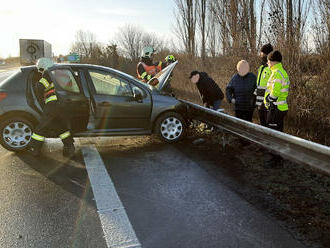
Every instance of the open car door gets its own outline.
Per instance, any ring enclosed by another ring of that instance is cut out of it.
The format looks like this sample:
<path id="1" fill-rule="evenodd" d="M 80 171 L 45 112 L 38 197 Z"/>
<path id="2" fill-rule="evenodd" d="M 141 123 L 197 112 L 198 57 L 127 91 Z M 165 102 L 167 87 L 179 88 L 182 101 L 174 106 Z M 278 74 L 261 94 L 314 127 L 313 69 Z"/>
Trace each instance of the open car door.
<path id="1" fill-rule="evenodd" d="M 82 89 L 81 82 L 81 74 L 77 71 L 73 71 L 69 66 L 65 67 L 54 67 L 49 70 L 51 79 L 55 86 L 56 94 L 58 97 L 58 101 L 63 105 L 67 115 L 70 119 L 71 125 L 71 129 L 73 133 L 86 131 L 88 123 L 90 110 L 89 103 L 89 99 L 85 95 Z"/>

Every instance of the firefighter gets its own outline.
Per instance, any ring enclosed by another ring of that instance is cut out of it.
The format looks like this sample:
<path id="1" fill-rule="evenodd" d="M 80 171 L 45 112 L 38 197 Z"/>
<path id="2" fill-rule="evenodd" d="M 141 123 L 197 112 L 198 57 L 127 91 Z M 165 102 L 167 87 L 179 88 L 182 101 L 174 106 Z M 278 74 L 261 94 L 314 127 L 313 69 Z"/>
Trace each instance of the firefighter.
<path id="1" fill-rule="evenodd" d="M 164 66 L 162 62 L 153 62 L 153 56 L 155 51 L 153 47 L 145 47 L 142 52 L 141 59 L 141 60 L 137 65 L 137 75 L 139 79 L 146 83 L 148 83 L 148 81 L 150 85 L 155 86 L 159 83 L 158 79 L 155 79 L 150 82 L 149 82 L 154 76 L 164 68 Z"/>
<path id="2" fill-rule="evenodd" d="M 268 43 L 262 47 L 260 53 L 261 61 L 261 65 L 258 70 L 257 81 L 257 89 L 256 89 L 254 94 L 256 95 L 256 105 L 258 109 L 259 118 L 260 122 L 260 125 L 265 126 L 266 126 L 267 113 L 267 109 L 265 108 L 264 101 L 264 97 L 267 86 L 267 83 L 271 74 L 271 70 L 270 69 L 267 65 L 267 56 L 271 51 L 272 53 L 273 49 L 272 45 Z"/>
<path id="3" fill-rule="evenodd" d="M 69 121 L 66 116 L 64 107 L 60 105 L 55 89 L 50 77 L 49 73 L 47 69 L 53 66 L 53 62 L 47 58 L 40 58 L 37 62 L 36 67 L 37 65 L 38 72 L 42 74 L 42 78 L 40 79 L 36 86 L 36 94 L 38 99 L 43 98 L 44 102 L 43 111 L 40 122 L 35 129 L 31 137 L 31 141 L 29 144 L 28 150 L 32 155 L 37 156 L 40 154 L 40 151 L 45 139 L 46 131 L 50 128 L 54 128 L 60 134 L 59 136 L 64 144 L 63 151 L 63 156 L 68 157 L 74 155 L 75 150 L 73 138 L 69 129 Z"/>
<path id="4" fill-rule="evenodd" d="M 169 66 L 167 65 L 174 63 L 176 61 L 176 57 L 175 59 L 174 55 L 169 55 L 165 57 L 165 64 L 164 62 L 165 66 L 163 67 Z"/>
<path id="5" fill-rule="evenodd" d="M 170 77 L 169 77 L 167 85 L 162 89 L 163 91 L 168 93 L 174 96 L 173 91 L 171 86 L 171 82 L 173 75 L 173 73 L 171 73 Z M 162 64 L 164 68 L 173 63 L 176 61 L 176 57 L 175 59 L 174 55 L 169 55 L 165 57 L 165 62 Z"/>
<path id="6" fill-rule="evenodd" d="M 265 107 L 268 109 L 267 120 L 267 127 L 283 132 L 284 123 L 283 125 L 284 118 L 288 111 L 288 106 L 287 99 L 289 91 L 289 79 L 287 73 L 283 68 L 282 63 L 282 54 L 278 51 L 274 51 L 267 55 L 268 65 L 271 70 L 271 75 L 268 81 L 267 85 L 267 89 L 265 93 L 264 100 Z"/>

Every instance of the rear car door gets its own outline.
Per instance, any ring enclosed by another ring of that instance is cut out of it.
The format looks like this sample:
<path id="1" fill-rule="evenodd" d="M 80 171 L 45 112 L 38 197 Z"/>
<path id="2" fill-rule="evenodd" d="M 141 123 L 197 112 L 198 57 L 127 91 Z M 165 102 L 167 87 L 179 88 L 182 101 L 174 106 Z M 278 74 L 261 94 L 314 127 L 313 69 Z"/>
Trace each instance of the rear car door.
<path id="1" fill-rule="evenodd" d="M 84 95 L 81 84 L 81 80 L 80 75 L 78 71 L 74 71 L 69 67 L 62 67 L 58 68 L 54 67 L 56 68 L 50 70 L 50 75 L 53 83 L 54 83 L 59 102 L 63 107 L 71 123 L 71 128 L 73 132 L 81 132 L 86 131 L 88 123 L 89 117 L 89 102 L 88 98 Z"/>
<path id="2" fill-rule="evenodd" d="M 89 69 L 88 72 L 89 82 L 92 88 L 91 97 L 93 103 L 95 124 L 95 128 L 100 130 L 104 129 L 113 131 L 144 130 L 150 128 L 151 102 L 151 96 L 145 89 L 139 88 L 143 94 L 143 99 L 138 100 L 134 98 L 132 88 L 137 87 L 130 79 L 109 71 L 94 69 Z"/>

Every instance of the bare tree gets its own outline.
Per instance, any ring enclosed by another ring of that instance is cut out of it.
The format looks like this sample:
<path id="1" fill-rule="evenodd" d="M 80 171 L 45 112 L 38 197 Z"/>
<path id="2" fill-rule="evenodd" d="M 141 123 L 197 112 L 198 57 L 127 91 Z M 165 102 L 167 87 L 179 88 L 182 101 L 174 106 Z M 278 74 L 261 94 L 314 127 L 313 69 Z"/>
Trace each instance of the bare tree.
<path id="1" fill-rule="evenodd" d="M 268 27 L 266 34 L 269 40 L 270 40 L 278 47 L 282 49 L 287 50 L 290 55 L 296 53 L 301 47 L 301 43 L 303 39 L 304 32 L 308 18 L 309 11 L 311 6 L 312 0 L 300 0 L 296 1 L 288 0 L 269 0 L 268 6 L 269 10 Z"/>
<path id="2" fill-rule="evenodd" d="M 145 32 L 144 30 L 137 26 L 131 25 L 126 25 L 121 27 L 119 32 L 116 33 L 118 38 L 117 43 L 122 50 L 125 56 L 129 58 L 133 61 L 137 61 L 140 58 L 143 47 L 148 46 L 152 46 L 157 52 L 164 48 L 164 43 L 156 34 L 152 33 Z"/>
<path id="3" fill-rule="evenodd" d="M 259 0 L 261 1 L 260 8 L 259 26 L 258 41 L 257 47 L 259 48 L 261 46 L 261 42 L 262 38 L 263 30 L 262 31 L 264 17 L 265 13 L 264 11 L 265 1 L 267 0 Z"/>
<path id="4" fill-rule="evenodd" d="M 196 41 L 195 37 L 196 33 L 196 0 L 175 0 L 176 5 L 177 9 L 176 16 L 176 24 L 175 32 L 180 40 L 182 41 L 185 48 L 186 52 L 194 56 L 196 52 Z"/>
<path id="5" fill-rule="evenodd" d="M 313 27 L 314 31 L 314 39 L 316 47 L 317 52 L 321 54 L 327 53 L 328 56 L 330 53 L 330 2 L 327 0 L 318 0 L 316 3 L 314 10 L 314 14 L 315 18 Z"/>
<path id="6" fill-rule="evenodd" d="M 209 8 L 209 12 L 207 20 L 207 31 L 208 37 L 207 41 L 208 45 L 208 50 L 211 56 L 214 57 L 216 56 L 217 52 L 217 47 L 219 47 L 220 33 L 220 26 L 218 22 L 217 21 L 217 17 L 213 10 L 214 10 L 214 7 L 212 2 L 210 2 L 208 8 Z"/>
<path id="7" fill-rule="evenodd" d="M 223 54 L 236 54 L 241 52 L 241 47 L 247 48 L 247 37 L 244 29 L 248 30 L 250 25 L 245 27 L 244 21 L 247 20 L 243 18 L 248 18 L 248 13 L 244 14 L 244 7 L 245 1 L 241 0 L 232 0 L 228 1 L 224 0 L 213 0 L 212 11 L 217 17 L 220 27 L 221 39 Z"/>
<path id="8" fill-rule="evenodd" d="M 136 61 L 139 59 L 142 48 L 142 41 L 143 33 L 142 29 L 138 27 L 133 25 L 128 24 L 124 26 L 123 26 L 117 34 L 118 39 L 118 43 L 123 50 L 125 55 L 131 59 L 131 60 Z"/>
<path id="9" fill-rule="evenodd" d="M 71 52 L 75 52 L 79 54 L 82 57 L 91 58 L 96 51 L 98 50 L 99 46 L 99 45 L 96 40 L 96 35 L 89 31 L 78 30 L 80 31 L 77 31 L 75 37 L 75 41 L 72 46 L 71 48 Z"/>
<path id="10" fill-rule="evenodd" d="M 198 1 L 197 2 L 197 21 L 200 33 L 201 41 L 201 58 L 204 60 L 206 56 L 206 51 L 207 35 L 207 31 L 208 31 L 206 26 L 207 22 L 208 9 L 207 6 L 207 0 L 200 0 Z"/>

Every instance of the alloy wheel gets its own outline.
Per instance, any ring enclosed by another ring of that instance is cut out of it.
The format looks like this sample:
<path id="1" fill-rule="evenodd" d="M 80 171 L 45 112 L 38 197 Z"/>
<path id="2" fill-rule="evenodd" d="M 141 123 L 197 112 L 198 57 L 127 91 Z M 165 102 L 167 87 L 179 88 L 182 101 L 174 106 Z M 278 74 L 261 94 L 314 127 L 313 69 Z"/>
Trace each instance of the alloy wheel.
<path id="1" fill-rule="evenodd" d="M 11 122 L 3 128 L 3 139 L 5 143 L 9 146 L 13 148 L 22 148 L 26 146 L 30 141 L 31 140 L 32 132 L 31 128 L 26 124 L 22 122 Z"/>

